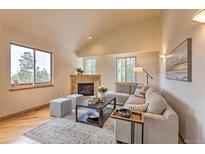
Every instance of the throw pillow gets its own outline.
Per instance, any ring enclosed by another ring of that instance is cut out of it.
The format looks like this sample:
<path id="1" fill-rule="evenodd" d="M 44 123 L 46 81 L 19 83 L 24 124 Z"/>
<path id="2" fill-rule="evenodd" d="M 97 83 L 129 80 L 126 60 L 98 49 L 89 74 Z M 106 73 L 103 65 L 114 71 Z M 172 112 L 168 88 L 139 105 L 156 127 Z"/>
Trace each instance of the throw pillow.
<path id="1" fill-rule="evenodd" d="M 138 105 L 132 104 L 125 104 L 123 108 L 125 108 L 129 109 L 133 112 L 146 112 L 147 109 L 149 104 L 147 103 L 143 104 L 136 104 Z"/>
<path id="2" fill-rule="evenodd" d="M 165 111 L 167 107 L 165 102 L 161 96 L 160 95 L 156 95 L 155 97 L 149 100 L 149 105 L 147 109 L 147 112 L 155 114 L 162 115 L 164 111 Z"/>
<path id="3" fill-rule="evenodd" d="M 136 95 L 140 94 L 140 89 L 136 88 L 134 92 L 134 95 Z"/>
<path id="4" fill-rule="evenodd" d="M 141 92 L 142 94 L 146 92 L 146 90 L 150 87 L 148 86 L 144 86 L 146 85 L 135 83 L 137 84 L 132 84 L 131 87 L 131 94 L 134 95 L 136 89 L 141 89 Z"/>
<path id="5" fill-rule="evenodd" d="M 133 83 L 135 84 L 131 84 L 131 94 L 133 95 L 135 91 L 135 90 L 138 86 L 138 83 Z"/>
<path id="6" fill-rule="evenodd" d="M 137 89 L 136 87 L 134 94 L 134 96 L 139 97 L 143 97 L 144 99 L 145 95 L 145 91 L 141 90 L 143 89 Z"/>
<path id="7" fill-rule="evenodd" d="M 145 95 L 146 99 L 150 94 L 153 94 L 151 93 L 158 91 L 154 88 L 150 87 L 146 90 Z"/>
<path id="8" fill-rule="evenodd" d="M 142 90 L 146 92 L 149 87 L 150 86 L 142 86 L 141 89 Z"/>
<path id="9" fill-rule="evenodd" d="M 147 103 L 151 102 L 149 101 L 155 98 L 155 96 L 158 96 L 159 94 L 159 93 L 155 91 L 156 92 L 151 93 L 147 98 L 146 96 L 146 103 Z"/>

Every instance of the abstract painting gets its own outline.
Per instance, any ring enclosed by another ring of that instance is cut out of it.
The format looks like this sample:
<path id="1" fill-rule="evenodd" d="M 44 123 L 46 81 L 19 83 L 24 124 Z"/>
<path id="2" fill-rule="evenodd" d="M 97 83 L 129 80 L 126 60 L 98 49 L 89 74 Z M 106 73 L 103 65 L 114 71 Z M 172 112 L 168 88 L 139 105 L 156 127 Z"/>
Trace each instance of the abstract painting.
<path id="1" fill-rule="evenodd" d="M 166 55 L 166 78 L 169 79 L 185 81 L 191 81 L 191 60 L 192 40 L 193 39 L 189 38 L 185 40 L 180 44 L 173 50 Z"/>

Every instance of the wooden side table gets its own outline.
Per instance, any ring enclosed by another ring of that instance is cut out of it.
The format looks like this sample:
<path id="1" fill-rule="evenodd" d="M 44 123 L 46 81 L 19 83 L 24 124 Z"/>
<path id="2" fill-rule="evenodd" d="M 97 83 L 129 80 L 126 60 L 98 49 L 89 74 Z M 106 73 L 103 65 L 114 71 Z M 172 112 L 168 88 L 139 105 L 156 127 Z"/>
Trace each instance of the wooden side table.
<path id="1" fill-rule="evenodd" d="M 135 123 L 141 124 L 142 128 L 141 135 L 141 142 L 143 145 L 144 141 L 144 117 L 143 113 L 138 112 L 132 113 L 132 115 L 128 118 L 127 118 L 120 116 L 120 115 L 117 109 L 116 109 L 112 112 L 111 117 L 115 119 L 123 120 L 131 122 L 131 144 L 134 144 L 135 130 Z"/>

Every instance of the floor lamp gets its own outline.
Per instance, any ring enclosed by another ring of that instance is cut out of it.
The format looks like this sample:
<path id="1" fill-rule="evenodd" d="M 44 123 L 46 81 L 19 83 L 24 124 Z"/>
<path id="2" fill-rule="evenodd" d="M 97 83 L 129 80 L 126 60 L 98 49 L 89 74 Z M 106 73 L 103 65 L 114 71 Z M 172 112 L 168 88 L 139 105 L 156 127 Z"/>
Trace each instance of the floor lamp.
<path id="1" fill-rule="evenodd" d="M 133 72 L 144 72 L 146 74 L 147 78 L 147 86 L 149 83 L 149 78 L 152 79 L 154 78 L 139 64 L 137 64 L 137 66 L 133 68 Z"/>

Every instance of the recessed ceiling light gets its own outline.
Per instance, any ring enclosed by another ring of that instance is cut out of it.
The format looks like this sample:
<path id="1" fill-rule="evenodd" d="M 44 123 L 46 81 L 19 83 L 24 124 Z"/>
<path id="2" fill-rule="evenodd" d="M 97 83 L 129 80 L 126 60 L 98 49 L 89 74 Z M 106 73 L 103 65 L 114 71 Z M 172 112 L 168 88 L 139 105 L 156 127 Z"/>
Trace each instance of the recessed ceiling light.
<path id="1" fill-rule="evenodd" d="M 205 23 L 205 9 L 201 10 L 200 10 L 193 15 L 192 20 L 193 21 L 203 23 Z"/>
<path id="2" fill-rule="evenodd" d="M 92 36 L 88 36 L 89 41 L 90 40 L 94 38 Z"/>

